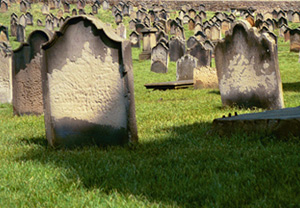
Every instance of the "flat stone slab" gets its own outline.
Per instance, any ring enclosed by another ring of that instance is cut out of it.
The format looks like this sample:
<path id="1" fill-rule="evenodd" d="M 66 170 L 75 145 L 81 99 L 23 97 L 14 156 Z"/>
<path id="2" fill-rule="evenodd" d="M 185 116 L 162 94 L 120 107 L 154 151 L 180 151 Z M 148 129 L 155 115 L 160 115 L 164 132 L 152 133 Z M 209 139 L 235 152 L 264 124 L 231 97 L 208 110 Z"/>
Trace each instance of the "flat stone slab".
<path id="1" fill-rule="evenodd" d="M 179 89 L 186 88 L 193 85 L 193 80 L 182 80 L 180 81 L 175 81 L 165 82 L 155 83 L 145 84 L 144 86 L 148 89 L 160 90 L 175 89 Z"/>
<path id="2" fill-rule="evenodd" d="M 213 131 L 218 133 L 220 135 L 229 135 L 237 131 L 240 131 L 248 133 L 262 133 L 268 135 L 273 135 L 280 139 L 285 138 L 289 136 L 300 136 L 300 105 L 299 107 L 268 111 L 257 113 L 244 114 L 235 116 L 219 118 L 213 121 Z"/>

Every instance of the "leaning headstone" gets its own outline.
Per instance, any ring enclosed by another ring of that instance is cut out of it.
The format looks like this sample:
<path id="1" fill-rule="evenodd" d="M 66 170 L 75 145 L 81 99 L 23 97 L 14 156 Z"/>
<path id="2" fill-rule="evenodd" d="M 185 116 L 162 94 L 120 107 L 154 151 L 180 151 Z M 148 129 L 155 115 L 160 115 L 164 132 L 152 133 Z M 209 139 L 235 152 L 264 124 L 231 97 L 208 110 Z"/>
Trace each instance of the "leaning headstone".
<path id="1" fill-rule="evenodd" d="M 8 42 L 0 42 L 0 89 L 0 103 L 11 103 L 12 101 L 12 75 L 11 65 L 12 61 L 11 57 L 12 51 L 10 46 Z"/>
<path id="2" fill-rule="evenodd" d="M 114 145 L 121 145 L 138 140 L 135 112 L 131 51 L 130 42 L 120 38 L 112 29 L 108 27 L 98 19 L 90 16 L 77 16 L 68 19 L 60 30 L 59 35 L 55 35 L 48 43 L 42 46 L 43 56 L 43 68 L 42 72 L 43 83 L 46 136 L 51 146 L 58 147 L 70 147 L 94 144 L 101 146 Z"/>
<path id="3" fill-rule="evenodd" d="M 251 28 L 251 25 L 247 22 L 236 22 L 223 41 L 217 43 L 215 50 L 215 58 L 221 96 L 223 105 L 235 105 L 247 107 L 255 107 L 271 109 L 279 109 L 284 107 L 283 99 L 282 86 L 278 63 L 277 47 L 274 39 L 269 36 L 268 33 L 259 34 L 255 28 Z"/>
<path id="4" fill-rule="evenodd" d="M 185 42 L 183 40 L 176 37 L 174 38 L 172 38 L 169 43 L 170 59 L 170 61 L 174 61 L 175 62 L 182 57 L 185 53 Z"/>
<path id="5" fill-rule="evenodd" d="M 13 74 L 12 72 L 13 82 L 13 110 L 15 115 L 32 114 L 38 115 L 43 113 L 43 104 L 42 81 L 41 73 L 42 67 L 41 63 L 42 59 L 40 48 L 42 44 L 46 42 L 52 37 L 52 33 L 49 31 L 36 30 L 30 34 L 27 40 L 27 43 L 22 43 L 20 47 L 13 51 L 13 62 L 12 66 Z"/>
<path id="6" fill-rule="evenodd" d="M 197 65 L 198 67 L 205 66 L 210 66 L 211 64 L 211 54 L 210 50 L 206 49 L 201 42 L 197 42 L 193 47 L 189 49 L 187 53 L 197 58 Z"/>
<path id="7" fill-rule="evenodd" d="M 185 55 L 179 59 L 178 60 L 176 64 L 177 64 L 176 79 L 177 81 L 184 80 L 193 80 L 194 67 L 195 69 L 197 66 L 197 59 L 194 57 L 188 54 L 187 54 Z"/>
<path id="8" fill-rule="evenodd" d="M 160 42 L 156 45 L 156 46 L 152 48 L 151 57 L 151 70 L 152 72 L 161 73 L 167 73 L 168 69 L 168 62 L 169 50 L 167 46 L 164 43 Z"/>
<path id="9" fill-rule="evenodd" d="M 300 29 L 296 28 L 298 29 L 293 29 L 289 31 L 290 37 L 290 51 L 295 52 L 299 52 L 300 50 Z"/>

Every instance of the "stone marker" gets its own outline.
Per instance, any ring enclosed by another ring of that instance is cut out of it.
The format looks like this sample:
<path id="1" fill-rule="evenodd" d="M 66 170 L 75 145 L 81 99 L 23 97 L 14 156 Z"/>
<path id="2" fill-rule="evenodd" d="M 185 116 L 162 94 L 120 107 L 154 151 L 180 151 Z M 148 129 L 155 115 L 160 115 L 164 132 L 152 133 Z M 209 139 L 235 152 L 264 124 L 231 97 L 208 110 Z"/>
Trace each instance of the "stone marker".
<path id="1" fill-rule="evenodd" d="M 208 66 L 204 66 L 200 67 L 196 67 L 194 70 L 194 89 L 198 89 L 209 88 L 218 89 L 218 81 L 216 69 Z"/>
<path id="2" fill-rule="evenodd" d="M 19 19 L 19 24 L 23 26 L 25 28 L 27 24 L 27 17 L 23 14 L 22 14 Z"/>
<path id="3" fill-rule="evenodd" d="M 188 54 L 185 55 L 179 59 L 178 60 L 176 64 L 177 65 L 176 78 L 177 81 L 184 80 L 191 80 L 193 79 L 194 69 L 195 68 L 197 67 L 197 59 L 194 57 Z"/>
<path id="4" fill-rule="evenodd" d="M 196 38 L 195 36 L 191 36 L 187 41 L 187 48 L 191 48 L 198 42 L 199 42 Z"/>
<path id="5" fill-rule="evenodd" d="M 170 57 L 170 61 L 174 61 L 175 62 L 182 57 L 185 53 L 185 43 L 182 39 L 175 37 L 174 39 L 174 37 L 170 40 L 169 45 Z"/>
<path id="6" fill-rule="evenodd" d="M 126 39 L 126 34 L 127 36 L 126 32 L 126 28 L 124 24 L 122 23 L 118 25 L 117 28 L 117 33 L 121 38 Z"/>
<path id="7" fill-rule="evenodd" d="M 16 37 L 17 33 L 17 26 L 18 22 L 17 18 L 13 17 L 11 20 L 11 25 L 10 30 L 11 36 Z"/>
<path id="8" fill-rule="evenodd" d="M 39 18 L 37 21 L 37 26 L 43 26 L 43 24 L 41 20 Z"/>
<path id="9" fill-rule="evenodd" d="M 47 19 L 45 23 L 45 28 L 48 30 L 53 31 L 54 29 L 54 23 L 51 19 Z"/>
<path id="10" fill-rule="evenodd" d="M 168 69 L 168 64 L 169 50 L 167 46 L 164 43 L 160 42 L 156 45 L 156 46 L 152 48 L 151 57 L 151 70 L 152 72 L 161 73 L 167 73 Z"/>
<path id="11" fill-rule="evenodd" d="M 133 142 L 138 140 L 135 113 L 132 66 L 131 49 L 130 42 L 120 38 L 112 29 L 108 27 L 98 19 L 91 16 L 77 16 L 67 19 L 59 32 L 60 34 L 43 46 L 43 87 L 45 118 L 46 136 L 51 146 L 58 147 L 71 147 L 80 145 L 95 144 L 100 146 L 113 145 L 121 145 L 129 142 Z"/>
<path id="12" fill-rule="evenodd" d="M 20 12 L 26 13 L 27 9 L 27 5 L 25 1 L 23 0 L 20 2 Z"/>
<path id="13" fill-rule="evenodd" d="M 295 52 L 299 52 L 300 50 L 300 29 L 296 28 L 298 29 L 293 29 L 289 31 L 290 37 L 290 51 Z"/>
<path id="14" fill-rule="evenodd" d="M 260 35 L 255 28 L 252 28 L 248 22 L 236 22 L 234 26 L 226 36 L 224 41 L 218 42 L 215 48 L 215 58 L 221 97 L 223 105 L 236 105 L 246 107 L 255 107 L 273 109 L 279 109 L 284 107 L 281 81 L 278 63 L 277 47 L 273 38 L 272 38 L 266 33 Z"/>
<path id="15" fill-rule="evenodd" d="M 134 31 L 128 36 L 130 37 L 131 47 L 138 48 L 140 48 L 140 38 L 139 34 L 135 31 Z"/>
<path id="16" fill-rule="evenodd" d="M 43 15 L 48 15 L 49 13 L 49 8 L 47 4 L 43 4 L 42 9 L 41 10 Z"/>
<path id="17" fill-rule="evenodd" d="M 11 103 L 12 101 L 12 75 L 11 64 L 12 62 L 11 57 L 12 51 L 10 46 L 8 42 L 0 42 L 0 89 L 0 103 Z"/>
<path id="18" fill-rule="evenodd" d="M 8 42 L 9 40 L 8 27 L 1 25 L 0 26 L 0 42 Z"/>
<path id="19" fill-rule="evenodd" d="M 16 35 L 18 43 L 19 42 L 24 42 L 25 40 L 25 27 L 23 25 L 19 24 L 17 24 L 17 35 Z"/>
<path id="20" fill-rule="evenodd" d="M 41 64 L 42 58 L 40 49 L 42 44 L 46 42 L 52 37 L 52 33 L 49 31 L 36 30 L 31 33 L 28 38 L 26 43 L 22 43 L 20 47 L 13 51 L 13 62 L 12 67 L 13 71 L 12 75 L 13 79 L 13 110 L 15 115 L 32 114 L 38 115 L 43 113 L 43 98 L 42 89 Z"/>
<path id="21" fill-rule="evenodd" d="M 152 48 L 156 45 L 156 37 L 155 33 L 158 31 L 155 29 L 150 29 L 144 28 L 141 32 L 143 35 L 143 50 L 141 54 L 139 54 L 139 60 L 146 60 L 151 58 L 151 52 Z"/>
<path id="22" fill-rule="evenodd" d="M 206 49 L 201 42 L 197 42 L 193 47 L 189 49 L 187 53 L 197 58 L 197 66 L 210 66 L 211 64 L 211 54 L 210 50 Z"/>
<path id="23" fill-rule="evenodd" d="M 65 1 L 66 2 L 63 2 L 64 13 L 70 13 L 70 4 L 69 3 Z"/>
<path id="24" fill-rule="evenodd" d="M 105 10 L 109 9 L 109 2 L 106 0 L 105 0 L 102 2 L 102 6 L 103 10 Z"/>
<path id="25" fill-rule="evenodd" d="M 299 23 L 300 21 L 300 12 L 295 11 L 292 15 L 292 22 L 295 23 Z"/>
<path id="26" fill-rule="evenodd" d="M 77 10 L 74 8 L 72 11 L 72 16 L 76 16 L 77 14 Z"/>
<path id="27" fill-rule="evenodd" d="M 26 25 L 33 25 L 33 15 L 31 13 L 27 12 L 26 15 Z"/>
<path id="28" fill-rule="evenodd" d="M 238 131 L 249 134 L 258 133 L 263 136 L 267 136 L 271 135 L 276 137 L 278 139 L 288 139 L 292 137 L 300 137 L 300 124 L 299 120 L 300 116 L 300 106 L 295 108 L 288 108 L 277 110 L 268 111 L 257 113 L 244 114 L 235 116 L 227 117 L 220 118 L 213 121 L 213 132 L 217 133 L 221 136 L 228 136 Z"/>
<path id="29" fill-rule="evenodd" d="M 0 12 L 3 13 L 4 13 L 8 11 L 8 4 L 4 1 L 3 0 L 1 1 L 1 5 Z"/>

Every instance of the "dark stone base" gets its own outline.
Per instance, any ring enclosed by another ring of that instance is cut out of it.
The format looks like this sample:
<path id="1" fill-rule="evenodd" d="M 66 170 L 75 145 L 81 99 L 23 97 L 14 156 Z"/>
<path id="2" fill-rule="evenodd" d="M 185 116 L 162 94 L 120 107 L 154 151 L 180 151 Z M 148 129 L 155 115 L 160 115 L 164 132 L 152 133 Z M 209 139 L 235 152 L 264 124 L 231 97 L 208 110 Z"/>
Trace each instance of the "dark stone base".
<path id="1" fill-rule="evenodd" d="M 280 139 L 284 139 L 290 136 L 300 137 L 300 106 L 295 108 L 289 108 L 277 110 L 267 111 L 259 113 L 254 113 L 216 119 L 213 122 L 213 132 L 217 132 L 220 136 L 228 136 L 238 131 L 240 132 L 244 132 L 249 134 L 254 133 L 261 133 L 264 135 L 273 135 Z"/>

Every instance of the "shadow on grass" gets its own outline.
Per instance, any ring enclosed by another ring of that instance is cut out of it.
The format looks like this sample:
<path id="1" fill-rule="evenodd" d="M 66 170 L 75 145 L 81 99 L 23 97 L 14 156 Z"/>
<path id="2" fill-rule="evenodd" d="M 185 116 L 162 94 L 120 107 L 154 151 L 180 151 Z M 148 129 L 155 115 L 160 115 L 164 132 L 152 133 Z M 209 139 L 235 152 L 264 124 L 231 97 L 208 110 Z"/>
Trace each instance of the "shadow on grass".
<path id="1" fill-rule="evenodd" d="M 300 90 L 300 82 L 296 82 L 292 83 L 283 83 L 282 86 L 283 84 L 283 89 L 284 91 L 288 91 L 299 92 Z"/>
<path id="2" fill-rule="evenodd" d="M 86 189 L 93 189 L 98 188 L 109 194 L 115 190 L 126 196 L 133 195 L 137 197 L 145 197 L 151 202 L 158 202 L 167 205 L 176 205 L 184 207 L 198 207 L 206 205 L 213 206 L 217 204 L 230 207 L 239 204 L 248 204 L 252 201 L 258 200 L 256 196 L 261 196 L 261 199 L 265 199 L 265 186 L 275 186 L 282 176 L 279 172 L 278 167 L 284 168 L 275 163 L 264 162 L 266 154 L 259 154 L 259 150 L 265 152 L 266 147 L 260 150 L 258 139 L 240 136 L 228 138 L 222 138 L 207 133 L 211 128 L 211 123 L 193 123 L 195 124 L 156 129 L 165 133 L 159 139 L 146 138 L 137 145 L 122 147 L 112 147 L 106 148 L 90 147 L 72 150 L 54 150 L 47 147 L 43 138 L 36 138 L 22 141 L 45 146 L 45 148 L 34 149 L 27 152 L 18 160 L 23 161 L 37 161 L 41 163 L 51 163 L 66 169 L 68 179 L 77 182 L 79 177 L 82 184 Z M 268 177 L 264 177 L 264 172 L 268 172 Z M 270 197 L 273 197 L 274 192 L 270 191 Z M 296 179 L 291 175 L 291 180 Z"/>

